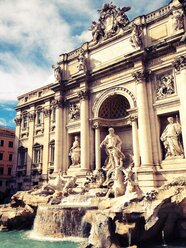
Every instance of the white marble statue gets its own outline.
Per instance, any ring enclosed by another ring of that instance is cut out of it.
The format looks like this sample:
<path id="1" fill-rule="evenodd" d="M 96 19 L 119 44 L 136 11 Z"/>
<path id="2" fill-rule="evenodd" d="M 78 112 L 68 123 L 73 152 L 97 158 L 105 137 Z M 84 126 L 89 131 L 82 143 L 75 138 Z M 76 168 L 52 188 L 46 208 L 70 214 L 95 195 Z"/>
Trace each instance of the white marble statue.
<path id="1" fill-rule="evenodd" d="M 71 166 L 80 166 L 80 145 L 78 136 L 76 136 L 75 135 L 74 140 L 72 147 L 70 148 L 70 152 L 69 154 L 71 158 L 72 162 Z"/>
<path id="2" fill-rule="evenodd" d="M 181 133 L 181 126 L 179 122 L 178 123 L 178 119 L 175 123 L 173 117 L 168 117 L 167 120 L 168 120 L 168 124 L 164 130 L 160 138 L 163 143 L 164 146 L 166 150 L 166 157 L 178 156 L 182 156 L 183 154 L 183 149 L 181 144 L 179 140 L 179 137 Z"/>
<path id="3" fill-rule="evenodd" d="M 175 31 L 182 29 L 183 29 L 184 25 L 183 10 L 177 10 L 177 9 L 173 7 L 172 12 L 173 26 Z"/>
<path id="4" fill-rule="evenodd" d="M 122 142 L 119 136 L 115 134 L 115 130 L 112 128 L 110 128 L 108 129 L 109 133 L 101 143 L 100 146 L 101 149 L 104 145 L 105 146 L 108 157 L 107 159 L 105 168 L 108 169 L 113 169 L 117 166 L 121 166 L 122 164 L 122 160 L 124 159 L 124 155 L 121 151 L 121 146 Z"/>

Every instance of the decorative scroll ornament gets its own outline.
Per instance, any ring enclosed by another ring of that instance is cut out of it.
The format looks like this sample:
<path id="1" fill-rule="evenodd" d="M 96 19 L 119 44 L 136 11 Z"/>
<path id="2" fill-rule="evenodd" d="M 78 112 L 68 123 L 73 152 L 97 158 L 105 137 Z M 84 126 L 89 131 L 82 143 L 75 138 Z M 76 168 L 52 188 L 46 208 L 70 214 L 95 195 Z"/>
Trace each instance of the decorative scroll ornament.
<path id="1" fill-rule="evenodd" d="M 175 88 L 174 79 L 173 75 L 168 75 L 164 76 L 161 76 L 158 80 L 157 97 L 157 99 L 166 98 L 164 97 L 170 96 L 175 93 Z"/>
<path id="2" fill-rule="evenodd" d="M 72 103 L 71 105 L 70 103 L 69 112 L 69 120 L 72 121 L 79 120 L 80 118 L 80 103 Z"/>
<path id="3" fill-rule="evenodd" d="M 98 43 L 101 39 L 107 39 L 115 35 L 119 32 L 119 30 L 124 28 L 129 23 L 129 19 L 125 13 L 131 9 L 130 7 L 117 8 L 116 6 L 111 3 L 113 2 L 109 3 L 105 3 L 102 8 L 102 9 L 98 11 L 100 15 L 98 22 L 92 22 L 92 24 L 89 30 L 92 31 L 92 35 L 94 44 Z"/>

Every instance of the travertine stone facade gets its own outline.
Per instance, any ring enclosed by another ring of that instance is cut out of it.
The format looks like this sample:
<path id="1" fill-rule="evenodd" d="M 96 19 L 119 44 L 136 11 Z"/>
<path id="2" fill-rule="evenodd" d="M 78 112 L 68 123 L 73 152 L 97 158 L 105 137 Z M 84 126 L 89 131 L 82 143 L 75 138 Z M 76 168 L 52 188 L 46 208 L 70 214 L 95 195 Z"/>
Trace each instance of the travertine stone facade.
<path id="1" fill-rule="evenodd" d="M 130 7 L 117 8 L 113 3 L 105 4 L 99 12 L 100 16 L 99 21 L 94 21 L 91 26 L 92 36 L 92 41 L 86 43 L 74 51 L 59 56 L 59 61 L 53 66 L 55 79 L 50 84 L 19 97 L 19 103 L 17 107 L 16 128 L 16 134 L 18 138 L 19 155 L 18 164 L 22 166 L 22 171 L 17 166 L 17 181 L 19 186 L 29 188 L 34 185 L 41 184 L 60 171 L 68 175 L 75 174 L 82 176 L 88 172 L 102 167 L 106 156 L 104 149 L 100 150 L 100 144 L 107 133 L 109 127 L 113 127 L 122 141 L 121 151 L 126 155 L 133 155 L 135 169 L 139 184 L 144 190 L 162 185 L 163 182 L 186 172 L 186 99 L 185 95 L 186 89 L 186 47 L 184 37 L 186 26 L 186 22 L 184 6 L 177 0 L 173 0 L 167 5 L 149 14 L 138 17 L 130 22 L 126 14 Z M 169 137 L 162 141 L 160 137 L 168 124 L 167 117 L 173 117 L 173 121 L 181 126 L 180 134 L 175 133 L 174 140 Z M 80 165 L 73 168 L 70 151 L 76 135 L 80 145 Z M 183 153 L 170 153 L 170 143 L 178 142 L 183 149 Z"/>

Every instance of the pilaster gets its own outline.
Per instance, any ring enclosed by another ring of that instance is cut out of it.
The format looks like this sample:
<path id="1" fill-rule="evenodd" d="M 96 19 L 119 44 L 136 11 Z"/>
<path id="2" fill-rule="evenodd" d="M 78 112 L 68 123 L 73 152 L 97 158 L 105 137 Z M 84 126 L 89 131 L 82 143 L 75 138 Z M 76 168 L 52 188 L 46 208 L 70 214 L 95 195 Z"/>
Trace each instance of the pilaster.
<path id="1" fill-rule="evenodd" d="M 43 162 L 42 175 L 44 180 L 47 180 L 48 165 L 49 151 L 49 141 L 50 119 L 50 103 L 51 102 L 47 101 L 44 106 L 43 112 L 44 118 L 44 139 L 43 146 L 44 144 L 43 151 Z"/>
<path id="2" fill-rule="evenodd" d="M 132 135 L 133 149 L 133 153 L 134 159 L 133 157 L 135 169 L 137 170 L 139 168 L 140 164 L 140 157 L 139 142 L 138 133 L 137 120 L 137 116 L 135 115 L 131 115 L 130 117 L 132 128 Z"/>
<path id="3" fill-rule="evenodd" d="M 184 155 L 186 158 L 186 99 L 185 95 L 186 89 L 186 56 L 181 56 L 174 60 L 173 66 L 175 70 L 178 93 L 178 94 L 180 98 L 180 117 L 182 130 L 182 134 L 184 150 Z"/>
<path id="4" fill-rule="evenodd" d="M 138 115 L 139 135 L 139 145 L 140 149 L 141 161 L 142 166 L 151 166 L 153 162 L 152 159 L 152 150 L 151 137 L 150 130 L 149 113 L 147 99 L 146 82 L 147 78 L 147 74 L 145 71 L 141 70 L 133 73 L 133 76 L 136 82 L 136 91 L 137 99 Z"/>
<path id="5" fill-rule="evenodd" d="M 80 100 L 80 118 L 81 128 L 80 126 L 81 132 L 81 139 L 80 143 L 81 149 L 81 169 L 84 170 L 89 170 L 89 126 L 88 101 L 88 94 L 87 90 L 84 89 L 78 92 L 78 96 Z"/>
<path id="6" fill-rule="evenodd" d="M 55 137 L 55 148 L 54 169 L 54 173 L 58 174 L 57 173 L 62 170 L 62 160 L 63 156 L 62 151 L 62 144 L 63 138 L 62 134 L 63 124 L 63 101 L 62 97 L 60 93 L 56 93 L 55 99 L 56 115 L 56 120 Z"/>
<path id="7" fill-rule="evenodd" d="M 35 116 L 35 108 L 33 105 L 30 109 L 28 117 L 29 119 L 29 129 L 28 146 L 28 151 L 27 166 L 26 175 L 29 176 L 31 175 L 32 162 L 33 152 L 33 147 L 34 143 L 33 145 L 34 139 L 34 132 Z"/>

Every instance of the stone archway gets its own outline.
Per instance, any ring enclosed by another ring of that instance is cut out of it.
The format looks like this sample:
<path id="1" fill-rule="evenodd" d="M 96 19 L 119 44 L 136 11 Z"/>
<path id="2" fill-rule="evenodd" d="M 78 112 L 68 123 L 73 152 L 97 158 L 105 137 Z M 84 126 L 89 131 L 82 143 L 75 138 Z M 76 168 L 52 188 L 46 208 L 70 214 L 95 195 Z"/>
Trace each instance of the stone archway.
<path id="1" fill-rule="evenodd" d="M 100 143 L 108 133 L 108 127 L 114 127 L 115 131 L 122 141 L 122 151 L 126 154 L 133 153 L 133 144 L 131 120 L 131 111 L 135 111 L 134 110 L 136 106 L 136 101 L 133 95 L 130 91 L 123 87 L 117 87 L 119 88 L 114 88 L 107 91 L 97 98 L 93 107 L 94 117 L 93 121 L 95 129 L 95 144 L 96 164 L 96 168 L 99 169 L 105 159 L 106 155 L 103 150 L 100 151 L 99 145 Z"/>

